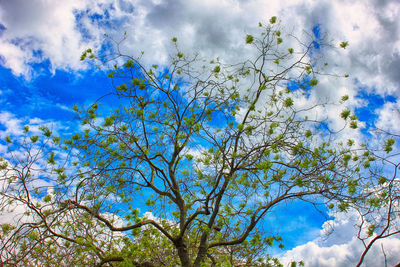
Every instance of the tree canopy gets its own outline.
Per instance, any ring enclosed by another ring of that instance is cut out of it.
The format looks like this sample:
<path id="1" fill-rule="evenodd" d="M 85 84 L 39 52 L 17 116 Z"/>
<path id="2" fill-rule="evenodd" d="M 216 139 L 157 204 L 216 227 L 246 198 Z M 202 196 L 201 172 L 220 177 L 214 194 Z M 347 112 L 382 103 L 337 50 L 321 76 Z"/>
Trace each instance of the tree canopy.
<path id="1" fill-rule="evenodd" d="M 10 150 L 1 162 L 1 207 L 4 213 L 12 209 L 19 212 L 15 224 L 2 224 L 0 257 L 3 264 L 72 265 L 121 266 L 241 266 L 279 266 L 278 260 L 266 255 L 267 248 L 275 245 L 284 247 L 284 239 L 263 227 L 265 219 L 271 217 L 278 208 L 293 201 L 304 201 L 342 211 L 354 206 L 365 210 L 382 207 L 394 198 L 394 179 L 387 179 L 379 170 L 387 156 L 364 146 L 356 145 L 353 139 L 344 140 L 339 131 L 330 129 L 328 120 L 310 115 L 321 111 L 326 103 L 301 104 L 318 82 L 318 77 L 324 74 L 324 65 L 313 56 L 315 41 L 303 42 L 292 36 L 282 34 L 274 16 L 267 25 L 260 24 L 261 35 L 247 35 L 244 41 L 251 49 L 246 61 L 232 64 L 221 59 L 205 60 L 199 55 L 186 55 L 178 49 L 177 38 L 171 39 L 176 52 L 171 58 L 168 66 L 147 65 L 140 56 L 123 55 L 116 42 L 116 49 L 105 55 L 99 56 L 89 49 L 83 53 L 81 60 L 92 59 L 104 66 L 114 64 L 107 73 L 115 87 L 108 97 L 114 97 L 115 106 L 104 108 L 100 100 L 87 107 L 73 106 L 77 117 L 81 122 L 81 129 L 67 138 L 56 136 L 50 126 L 40 127 L 41 135 L 26 126 L 24 137 L 14 140 L 6 138 Z M 340 116 L 347 122 L 344 129 L 357 128 L 357 117 L 348 109 L 344 108 Z M 396 136 L 385 141 L 383 149 L 390 153 Z M 372 237 L 374 230 L 383 228 L 369 222 L 368 227 Z M 347 101 L 348 96 L 333 101 L 339 105 Z M 286 46 L 286 42 L 297 45 L 294 49 Z M 391 188 L 389 194 L 383 186 Z"/>

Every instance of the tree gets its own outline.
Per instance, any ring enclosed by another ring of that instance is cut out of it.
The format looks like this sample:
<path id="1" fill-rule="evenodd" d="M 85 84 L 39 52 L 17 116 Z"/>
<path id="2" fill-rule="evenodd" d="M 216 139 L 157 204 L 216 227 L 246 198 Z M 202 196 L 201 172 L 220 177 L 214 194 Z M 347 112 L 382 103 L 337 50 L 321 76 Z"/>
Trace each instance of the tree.
<path id="1" fill-rule="evenodd" d="M 395 236 L 400 234 L 399 220 L 400 210 L 400 199 L 399 190 L 400 186 L 399 182 L 398 171 L 400 165 L 397 150 L 393 148 L 400 135 L 376 129 L 376 134 L 384 141 L 381 148 L 368 147 L 363 155 L 365 157 L 364 166 L 368 167 L 366 174 L 370 183 L 363 192 L 364 194 L 363 201 L 353 203 L 355 209 L 357 209 L 360 215 L 360 223 L 358 226 L 358 233 L 357 237 L 363 242 L 364 249 L 356 266 L 361 266 L 367 254 L 375 243 L 379 240 Z M 383 245 L 381 242 L 382 253 L 385 259 L 385 266 L 387 266 L 387 260 Z M 369 166 L 370 162 L 375 163 L 374 166 Z M 399 264 L 400 257 L 397 261 Z"/>
<path id="2" fill-rule="evenodd" d="M 83 130 L 62 141 L 49 127 L 41 127 L 41 137 L 27 127 L 25 137 L 18 139 L 7 138 L 9 152 L 2 162 L 2 210 L 24 207 L 25 212 L 18 217 L 19 221 L 3 225 L 1 257 L 3 264 L 71 265 L 75 263 L 100 266 L 190 266 L 240 264 L 267 266 L 280 264 L 275 260 L 260 254 L 257 249 L 269 247 L 276 243 L 283 246 L 281 237 L 263 230 L 263 219 L 272 215 L 276 208 L 293 200 L 322 204 L 337 205 L 342 211 L 359 199 L 363 176 L 359 174 L 360 161 L 351 160 L 357 151 L 349 143 L 341 145 L 326 121 L 309 116 L 327 103 L 317 103 L 310 106 L 300 106 L 297 101 L 306 98 L 309 91 L 318 84 L 317 76 L 323 74 L 322 68 L 311 52 L 314 46 L 313 40 L 305 44 L 290 35 L 284 37 L 289 44 L 295 42 L 296 49 L 287 46 L 274 17 L 267 26 L 260 25 L 262 32 L 259 38 L 248 35 L 245 42 L 254 48 L 247 60 L 239 64 L 228 64 L 219 59 L 209 62 L 197 56 L 187 56 L 177 49 L 168 67 L 146 66 L 141 59 L 120 53 L 118 42 L 115 52 L 98 57 L 89 49 L 81 56 L 100 60 L 101 64 L 116 63 L 108 75 L 115 85 L 112 94 L 118 100 L 110 112 L 105 111 L 97 101 L 88 108 L 73 106 L 81 122 Z M 346 109 L 342 114 L 352 128 L 357 128 L 356 119 Z M 177 39 L 172 38 L 176 48 Z"/>

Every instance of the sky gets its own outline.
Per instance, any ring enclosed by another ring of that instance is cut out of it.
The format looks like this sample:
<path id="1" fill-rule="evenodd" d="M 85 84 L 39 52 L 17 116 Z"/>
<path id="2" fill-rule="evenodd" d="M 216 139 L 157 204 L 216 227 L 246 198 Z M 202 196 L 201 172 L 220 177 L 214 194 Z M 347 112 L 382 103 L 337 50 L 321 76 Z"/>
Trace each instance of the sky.
<path id="1" fill-rule="evenodd" d="M 50 123 L 66 133 L 74 131 L 72 105 L 88 105 L 111 90 L 111 82 L 103 72 L 80 60 L 80 56 L 85 49 L 90 48 L 100 52 L 108 48 L 104 33 L 117 40 L 127 33 L 127 40 L 121 45 L 124 52 L 133 56 L 145 51 L 143 61 L 147 64 L 166 64 L 172 48 L 170 39 L 177 36 L 181 50 L 190 53 L 197 52 L 210 58 L 220 56 L 226 63 L 246 59 L 245 35 L 257 31 L 258 22 L 267 22 L 271 16 L 277 16 L 284 30 L 300 37 L 312 36 L 328 40 L 332 47 L 328 49 L 318 49 L 315 53 L 329 63 L 328 72 L 333 73 L 350 74 L 348 79 L 336 79 L 322 78 L 319 84 L 312 92 L 308 100 L 338 99 L 346 93 L 350 98 L 348 106 L 358 115 L 362 123 L 358 134 L 363 138 L 370 137 L 368 130 L 376 127 L 396 133 L 400 131 L 400 3 L 396 0 L 291 0 L 287 1 L 265 0 L 93 0 L 0 0 L 0 138 L 20 134 L 24 125 Z M 308 213 L 308 207 L 297 209 L 298 224 L 284 226 L 283 232 L 287 232 L 288 248 L 279 254 L 284 259 L 303 259 L 311 266 L 350 266 L 360 253 L 361 244 L 351 237 L 355 234 L 351 214 L 343 215 Z M 395 238 L 385 239 L 388 257 L 394 264 L 396 252 L 400 256 L 400 240 Z M 367 260 L 382 259 L 380 247 L 372 250 Z M 330 118 L 339 113 L 338 107 L 330 107 L 326 111 Z M 334 127 L 341 128 L 343 123 L 340 119 L 328 122 Z M 332 224 L 337 228 L 326 238 L 326 233 Z M 344 50 L 338 46 L 344 40 L 350 44 Z M 0 154 L 6 152 L 5 146 L 0 144 Z"/>

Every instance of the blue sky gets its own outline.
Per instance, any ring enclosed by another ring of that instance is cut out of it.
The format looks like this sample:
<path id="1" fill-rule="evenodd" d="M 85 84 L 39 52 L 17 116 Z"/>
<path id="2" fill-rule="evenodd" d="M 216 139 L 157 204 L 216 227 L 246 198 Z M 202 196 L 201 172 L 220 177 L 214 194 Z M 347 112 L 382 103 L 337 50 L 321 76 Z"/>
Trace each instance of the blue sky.
<path id="1" fill-rule="evenodd" d="M 13 75 L 10 70 L 1 66 L 0 73 L 3 109 L 13 113 L 19 116 L 37 117 L 46 120 L 68 120 L 73 118 L 71 111 L 71 107 L 75 104 L 86 104 L 91 101 L 95 101 L 97 97 L 109 90 L 106 85 L 111 83 L 103 73 L 94 73 L 89 71 L 79 74 L 63 71 L 57 71 L 53 74 L 47 70 L 48 64 L 44 63 L 42 64 L 37 64 L 36 68 L 43 68 L 42 74 L 34 79 L 28 81 L 23 77 Z"/>
<path id="2" fill-rule="evenodd" d="M 368 131 L 376 127 L 396 132 L 400 132 L 400 104 L 398 100 L 400 92 L 400 4 L 396 1 L 367 0 L 363 1 L 309 1 L 305 0 L 287 1 L 247 1 L 233 0 L 217 1 L 133 0 L 70 1 L 18 0 L 12 1 L 0 0 L 0 136 L 13 133 L 12 124 L 6 122 L 13 118 L 24 122 L 37 118 L 47 122 L 70 127 L 66 132 L 72 131 L 74 127 L 72 108 L 74 104 L 86 106 L 111 90 L 111 82 L 104 72 L 79 61 L 80 55 L 88 46 L 98 51 L 108 47 L 104 37 L 105 33 L 118 40 L 127 31 L 127 39 L 121 48 L 128 54 L 146 53 L 143 59 L 146 64 L 165 64 L 171 51 L 170 39 L 176 35 L 183 52 L 197 51 L 210 58 L 218 56 L 228 62 L 243 58 L 247 52 L 243 39 L 247 32 L 255 32 L 259 21 L 264 22 L 274 15 L 278 16 L 284 29 L 303 38 L 313 34 L 317 42 L 325 37 L 333 48 L 327 49 L 316 43 L 314 55 L 329 63 L 327 72 L 351 75 L 346 79 L 321 79 L 319 86 L 308 95 L 308 102 L 320 99 L 338 99 L 345 94 L 350 96 L 348 107 L 358 115 L 363 124 L 358 136 L 362 139 L 374 137 Z M 325 221 L 334 218 L 329 214 L 322 214 L 311 209 L 309 205 L 298 203 L 288 207 L 286 213 L 297 218 L 298 224 L 281 226 L 286 231 L 287 247 L 295 252 L 296 246 L 313 242 L 319 247 L 323 247 L 320 234 Z M 335 106 L 324 111 L 332 118 L 343 108 Z M 343 122 L 339 118 L 330 120 L 330 126 L 340 128 Z M 345 50 L 338 47 L 341 41 L 348 41 L 349 45 Z M 342 244 L 350 244 L 350 240 L 343 240 Z"/>

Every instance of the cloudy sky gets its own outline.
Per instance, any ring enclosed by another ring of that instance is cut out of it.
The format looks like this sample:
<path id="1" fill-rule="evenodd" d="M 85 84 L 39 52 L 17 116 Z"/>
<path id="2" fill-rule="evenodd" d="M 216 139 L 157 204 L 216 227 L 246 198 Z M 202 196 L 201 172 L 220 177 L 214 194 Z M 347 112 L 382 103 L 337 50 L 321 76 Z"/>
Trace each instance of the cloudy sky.
<path id="1" fill-rule="evenodd" d="M 111 90 L 111 83 L 102 72 L 79 60 L 81 53 L 89 47 L 98 50 L 104 49 L 105 33 L 116 39 L 121 39 L 125 30 L 128 38 L 123 44 L 123 51 L 134 56 L 144 50 L 144 62 L 151 64 L 163 64 L 167 62 L 173 36 L 177 36 L 181 49 L 185 52 L 197 52 L 210 58 L 218 56 L 228 62 L 247 58 L 243 40 L 247 33 L 256 32 L 258 22 L 267 22 L 271 16 L 277 16 L 284 30 L 297 36 L 315 35 L 315 30 L 333 46 L 329 51 L 319 51 L 326 62 L 330 62 L 329 71 L 350 75 L 349 79 L 323 81 L 313 93 L 316 99 L 338 99 L 345 94 L 350 95 L 350 106 L 362 120 L 364 134 L 369 128 L 377 127 L 399 133 L 400 129 L 400 59 L 400 4 L 397 0 L 307 0 L 278 1 L 274 0 L 118 0 L 0 0 L 0 137 L 19 134 L 24 124 L 54 123 L 67 132 L 73 126 L 71 108 L 73 104 L 84 105 L 92 102 Z M 306 207 L 298 214 L 299 224 L 285 227 L 290 250 L 280 254 L 287 259 L 303 259 L 313 266 L 347 266 L 356 260 L 361 248 L 360 243 L 350 237 L 354 234 L 353 222 L 348 218 L 352 215 L 331 217 L 305 213 Z M 385 241 L 388 257 L 395 262 L 396 248 L 400 248 L 399 239 L 392 238 Z M 371 252 L 370 260 L 383 257 L 379 247 Z M 329 225 L 336 225 L 337 229 L 326 239 L 324 234 Z M 343 40 L 350 44 L 345 50 L 338 47 Z M 0 153 L 5 153 L 5 145 L 0 145 Z M 338 110 L 327 110 L 334 113 Z"/>

